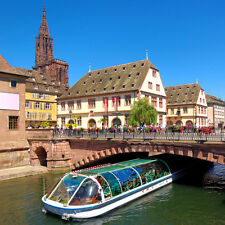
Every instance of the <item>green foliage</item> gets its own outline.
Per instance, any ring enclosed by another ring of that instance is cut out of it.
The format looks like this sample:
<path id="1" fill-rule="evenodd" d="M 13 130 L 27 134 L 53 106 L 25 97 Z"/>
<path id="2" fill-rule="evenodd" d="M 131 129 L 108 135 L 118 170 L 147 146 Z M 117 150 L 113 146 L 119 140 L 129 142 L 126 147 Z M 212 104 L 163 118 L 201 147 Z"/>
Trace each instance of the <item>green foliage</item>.
<path id="1" fill-rule="evenodd" d="M 49 127 L 50 123 L 48 121 L 44 121 L 41 123 L 41 127 Z"/>
<path id="2" fill-rule="evenodd" d="M 128 119 L 128 124 L 133 126 L 142 125 L 148 125 L 152 124 L 155 125 L 157 121 L 157 113 L 156 109 L 153 105 L 149 104 L 148 99 L 147 97 L 143 98 L 142 98 L 135 102 L 134 105 L 131 106 L 131 111 L 130 115 Z"/>

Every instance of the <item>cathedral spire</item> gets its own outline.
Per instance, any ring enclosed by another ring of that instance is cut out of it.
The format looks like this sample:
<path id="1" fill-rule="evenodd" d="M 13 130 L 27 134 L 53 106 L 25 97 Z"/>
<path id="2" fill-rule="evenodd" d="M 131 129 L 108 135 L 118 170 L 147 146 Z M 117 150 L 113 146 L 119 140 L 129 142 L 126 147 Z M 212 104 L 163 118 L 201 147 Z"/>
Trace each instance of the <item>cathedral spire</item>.
<path id="1" fill-rule="evenodd" d="M 49 31 L 46 17 L 46 13 L 45 6 L 43 8 L 43 13 L 40 27 L 39 31 L 39 35 L 49 36 L 50 38 L 50 34 Z"/>
<path id="2" fill-rule="evenodd" d="M 43 9 L 43 13 L 38 37 L 36 39 L 36 43 L 35 62 L 35 67 L 48 63 L 53 59 L 53 40 L 50 36 L 50 35 L 46 18 L 46 11 L 44 6 Z"/>

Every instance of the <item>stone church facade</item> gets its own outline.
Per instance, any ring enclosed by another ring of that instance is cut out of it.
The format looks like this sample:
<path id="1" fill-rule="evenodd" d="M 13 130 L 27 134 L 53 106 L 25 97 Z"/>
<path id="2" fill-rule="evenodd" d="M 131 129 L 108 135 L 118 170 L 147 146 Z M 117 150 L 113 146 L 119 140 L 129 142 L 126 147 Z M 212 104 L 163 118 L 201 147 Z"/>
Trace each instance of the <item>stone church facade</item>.
<path id="1" fill-rule="evenodd" d="M 66 88 L 70 87 L 69 86 L 68 69 L 69 66 L 65 61 L 53 58 L 53 39 L 50 35 L 47 22 L 46 15 L 46 11 L 44 7 L 43 12 L 43 14 L 39 31 L 38 37 L 36 37 L 36 41 L 35 60 L 35 66 L 32 68 L 35 70 L 42 73 L 47 74 L 51 77 L 51 81 Z"/>

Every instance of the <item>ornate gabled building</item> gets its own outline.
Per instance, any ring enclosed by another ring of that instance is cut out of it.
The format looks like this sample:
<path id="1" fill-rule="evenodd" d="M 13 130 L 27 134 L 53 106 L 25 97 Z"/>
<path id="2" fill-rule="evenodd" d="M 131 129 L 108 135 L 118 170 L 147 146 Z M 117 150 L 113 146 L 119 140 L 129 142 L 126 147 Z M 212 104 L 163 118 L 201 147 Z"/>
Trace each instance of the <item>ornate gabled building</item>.
<path id="1" fill-rule="evenodd" d="M 202 89 L 200 85 L 196 83 L 181 85 L 166 87 L 165 89 L 167 97 L 167 126 L 177 125 L 182 126 L 193 126 L 191 127 L 208 126 L 207 117 L 207 103 L 204 90 Z"/>
<path id="2" fill-rule="evenodd" d="M 43 8 L 43 14 L 39 31 L 39 35 L 36 38 L 35 62 L 35 67 L 33 67 L 34 70 L 47 74 L 51 77 L 51 81 L 56 83 L 56 82 L 60 85 L 66 88 L 70 87 L 69 86 L 68 79 L 68 67 L 69 65 L 64 61 L 56 59 L 53 58 L 53 39 L 50 35 L 47 22 L 45 8 Z"/>
<path id="3" fill-rule="evenodd" d="M 225 124 L 225 101 L 222 100 L 217 98 L 217 97 L 207 94 L 206 96 L 208 108 L 208 116 L 209 124 L 215 126 L 215 128 L 217 128 L 222 129 Z"/>
<path id="4" fill-rule="evenodd" d="M 115 66 L 89 72 L 83 77 L 66 92 L 61 97 L 57 99 L 58 105 L 58 123 L 60 127 L 71 122 L 75 123 L 79 126 L 86 128 L 93 126 L 101 127 L 102 125 L 101 119 L 104 118 L 104 121 L 108 121 L 108 127 L 121 124 L 123 125 L 127 123 L 127 119 L 131 110 L 131 105 L 138 99 L 144 97 L 149 97 L 149 102 L 155 106 L 158 112 L 158 123 L 164 128 L 166 124 L 166 95 L 160 75 L 159 70 L 148 60 L 141 60 L 141 61 Z M 103 125 L 107 126 L 107 122 Z"/>
<path id="5" fill-rule="evenodd" d="M 54 82 L 52 82 L 50 76 L 37 71 L 20 68 L 16 68 L 18 72 L 27 76 L 28 78 L 26 81 L 25 107 L 25 121 L 26 127 L 31 127 L 36 128 L 42 126 L 44 122 L 48 122 L 50 126 L 55 126 L 57 123 L 57 105 L 56 98 L 58 97 L 65 91 L 63 87 Z"/>

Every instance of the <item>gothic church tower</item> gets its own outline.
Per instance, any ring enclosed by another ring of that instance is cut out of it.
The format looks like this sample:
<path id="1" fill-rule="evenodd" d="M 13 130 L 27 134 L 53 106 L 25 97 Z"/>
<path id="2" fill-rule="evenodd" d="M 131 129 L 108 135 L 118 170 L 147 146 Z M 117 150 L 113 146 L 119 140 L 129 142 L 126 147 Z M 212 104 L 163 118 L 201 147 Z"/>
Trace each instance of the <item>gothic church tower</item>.
<path id="1" fill-rule="evenodd" d="M 46 16 L 46 11 L 44 7 L 43 9 L 43 14 L 39 31 L 39 35 L 36 38 L 35 62 L 35 67 L 33 67 L 33 69 L 43 73 L 46 73 L 51 76 L 51 80 L 57 84 L 66 87 L 64 88 L 68 88 L 69 86 L 68 79 L 69 81 L 68 74 L 68 69 L 69 65 L 64 61 L 58 59 L 54 59 L 53 56 L 53 38 L 50 37 Z"/>

